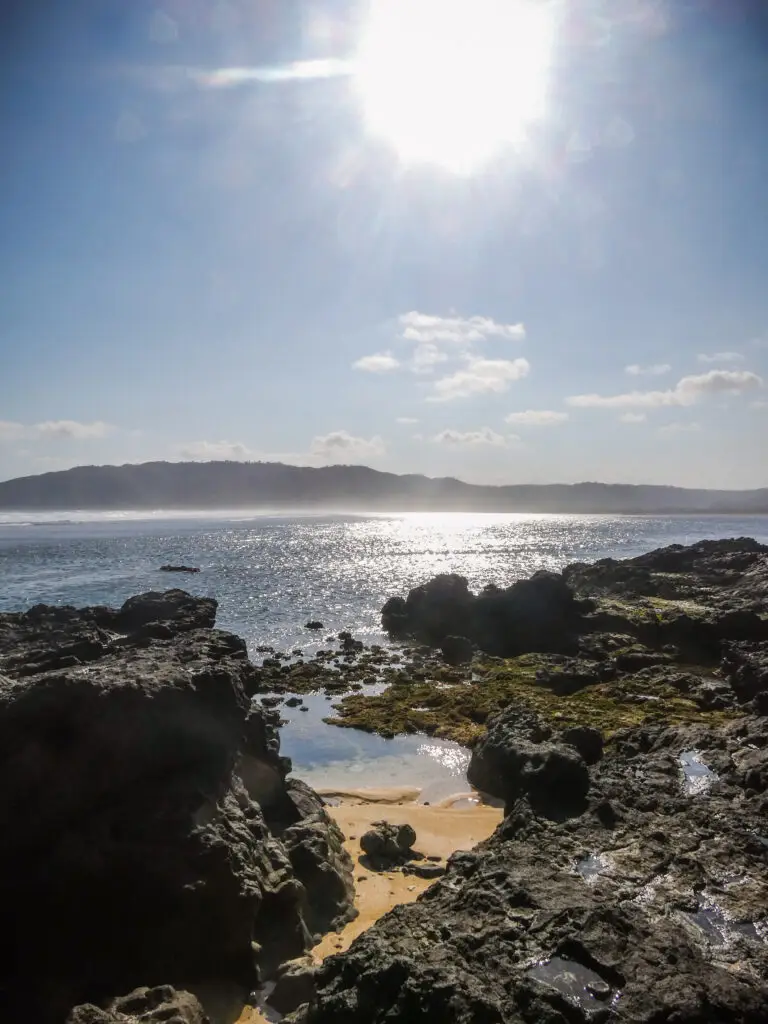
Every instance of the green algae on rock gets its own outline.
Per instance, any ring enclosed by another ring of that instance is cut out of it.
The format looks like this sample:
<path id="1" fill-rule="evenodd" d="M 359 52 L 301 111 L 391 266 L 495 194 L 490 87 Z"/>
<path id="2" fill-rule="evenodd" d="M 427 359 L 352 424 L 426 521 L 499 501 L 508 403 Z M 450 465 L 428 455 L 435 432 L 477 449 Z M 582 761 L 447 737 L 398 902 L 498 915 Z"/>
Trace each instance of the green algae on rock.
<path id="1" fill-rule="evenodd" d="M 578 725 L 594 726 L 608 737 L 617 730 L 631 726 L 664 722 L 671 724 L 720 721 L 737 714 L 736 710 L 703 708 L 690 694 L 698 678 L 689 679 L 686 673 L 662 671 L 619 674 L 613 679 L 588 683 L 569 693 L 563 693 L 558 678 L 567 676 L 558 660 L 544 655 L 525 655 L 487 667 L 475 666 L 483 675 L 475 681 L 448 685 L 436 682 L 411 683 L 406 675 L 379 695 L 356 694 L 344 697 L 334 708 L 336 715 L 325 719 L 328 724 L 374 732 L 386 737 L 419 732 L 472 746 L 484 732 L 487 719 L 514 704 L 534 711 L 560 728 Z M 683 676 L 683 689 L 674 684 Z"/>

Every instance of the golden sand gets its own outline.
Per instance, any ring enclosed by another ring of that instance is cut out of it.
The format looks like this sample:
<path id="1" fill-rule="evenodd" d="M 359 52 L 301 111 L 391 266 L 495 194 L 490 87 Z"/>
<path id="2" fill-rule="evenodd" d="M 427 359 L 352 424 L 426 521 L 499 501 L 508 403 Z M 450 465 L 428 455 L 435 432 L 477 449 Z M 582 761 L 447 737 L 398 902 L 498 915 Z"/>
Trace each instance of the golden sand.
<path id="1" fill-rule="evenodd" d="M 443 861 L 456 851 L 469 849 L 490 836 L 502 819 L 502 809 L 477 802 L 475 794 L 458 794 L 436 805 L 417 804 L 419 789 L 319 790 L 326 799 L 338 800 L 338 805 L 327 805 L 327 810 L 340 827 L 345 837 L 345 846 L 354 862 L 357 917 L 340 932 L 327 934 L 311 952 L 318 962 L 331 955 L 342 952 L 364 931 L 395 906 L 415 901 L 433 882 L 397 872 L 374 872 L 360 864 L 360 837 L 374 822 L 383 818 L 394 824 L 411 824 L 417 835 L 415 849 L 427 857 L 440 857 Z M 267 1019 L 255 1008 L 245 1007 L 236 1024 L 263 1024 Z"/>

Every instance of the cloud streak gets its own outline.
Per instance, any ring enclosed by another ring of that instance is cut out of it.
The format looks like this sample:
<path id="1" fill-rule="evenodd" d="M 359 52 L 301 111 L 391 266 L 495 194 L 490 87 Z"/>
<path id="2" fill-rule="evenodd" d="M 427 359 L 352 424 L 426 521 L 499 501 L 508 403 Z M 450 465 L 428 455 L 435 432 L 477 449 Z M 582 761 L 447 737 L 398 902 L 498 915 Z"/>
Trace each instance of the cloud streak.
<path id="1" fill-rule="evenodd" d="M 70 420 L 56 420 L 27 425 L 12 421 L 0 421 L 0 441 L 17 440 L 41 440 L 46 439 L 69 440 L 90 440 L 103 438 L 115 432 L 116 428 L 111 424 L 101 421 L 86 423 Z"/>
<path id="2" fill-rule="evenodd" d="M 759 389 L 763 386 L 763 378 L 750 371 L 713 370 L 700 375 L 693 375 L 682 378 L 673 389 L 652 391 L 636 391 L 610 396 L 595 394 L 586 394 L 571 396 L 565 400 L 572 407 L 587 408 L 647 409 L 693 405 L 707 396 L 718 395 L 739 394 Z"/>
<path id="3" fill-rule="evenodd" d="M 527 410 L 508 414 L 505 418 L 505 422 L 514 425 L 537 426 L 554 426 L 561 425 L 569 419 L 569 414 L 565 412 L 554 411 L 550 410 Z"/>
<path id="4" fill-rule="evenodd" d="M 179 453 L 182 457 L 197 461 L 214 461 L 218 460 L 235 461 L 246 461 L 255 457 L 255 453 L 250 450 L 247 446 L 240 442 L 231 442 L 226 440 L 216 441 L 204 441 L 188 442 L 179 447 Z"/>
<path id="5" fill-rule="evenodd" d="M 462 432 L 454 429 L 446 429 L 436 435 L 432 438 L 433 442 L 452 447 L 476 447 L 485 446 L 503 448 L 519 443 L 520 439 L 517 435 L 502 435 L 485 426 L 475 431 Z"/>
<path id="6" fill-rule="evenodd" d="M 625 367 L 625 373 L 632 376 L 659 376 L 670 372 L 672 368 L 670 364 L 662 363 L 664 364 L 655 364 L 644 366 L 637 364 L 630 364 Z"/>
<path id="7" fill-rule="evenodd" d="M 359 371 L 378 374 L 390 372 L 399 368 L 400 364 L 399 360 L 390 353 L 385 352 L 362 357 L 353 363 L 353 368 Z"/>
<path id="8" fill-rule="evenodd" d="M 526 336 L 525 324 L 501 324 L 488 317 L 479 316 L 465 317 L 452 316 L 444 317 L 412 311 L 398 317 L 403 339 L 419 344 L 436 343 L 465 346 L 492 338 L 515 341 L 523 341 Z"/>
<path id="9" fill-rule="evenodd" d="M 378 435 L 368 439 L 353 436 L 347 430 L 338 430 L 328 434 L 314 437 L 310 446 L 310 456 L 325 459 L 333 459 L 341 457 L 381 457 L 387 452 L 383 439 Z"/>

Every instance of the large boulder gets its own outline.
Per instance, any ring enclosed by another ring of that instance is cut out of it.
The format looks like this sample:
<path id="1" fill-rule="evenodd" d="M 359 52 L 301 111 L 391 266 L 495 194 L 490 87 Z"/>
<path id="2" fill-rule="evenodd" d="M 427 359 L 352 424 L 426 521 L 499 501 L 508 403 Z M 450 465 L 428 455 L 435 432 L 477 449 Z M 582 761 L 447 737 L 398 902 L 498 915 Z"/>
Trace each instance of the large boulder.
<path id="1" fill-rule="evenodd" d="M 75 1003 L 96 1003 L 139 986 L 217 978 L 249 987 L 283 960 L 303 954 L 314 930 L 342 917 L 351 900 L 351 865 L 336 848 L 329 864 L 320 863 L 336 838 L 315 802 L 306 827 L 313 835 L 326 828 L 327 841 L 315 841 L 316 870 L 295 869 L 297 838 L 283 838 L 286 802 L 292 806 L 290 825 L 300 832 L 307 810 L 291 800 L 273 712 L 251 707 L 247 694 L 251 668 L 239 639 L 212 629 L 215 603 L 175 592 L 132 599 L 120 611 L 35 608 L 25 615 L 0 615 L 0 820 L 13 825 L 0 831 L 0 1020 L 30 1019 L 59 1024 Z M 332 910 L 314 911 L 327 906 L 333 882 Z M 70 653 L 73 645 L 87 656 Z"/>
<path id="2" fill-rule="evenodd" d="M 508 814 L 519 799 L 526 799 L 535 812 L 554 819 L 565 818 L 582 813 L 590 784 L 589 772 L 583 756 L 574 745 L 554 742 L 542 733 L 522 727 L 517 709 L 510 709 L 489 720 L 488 730 L 473 749 L 467 776 L 472 785 L 482 792 L 503 800 Z"/>
<path id="3" fill-rule="evenodd" d="M 455 638 L 462 638 L 494 655 L 513 656 L 528 652 L 568 652 L 575 649 L 577 627 L 585 610 L 560 574 L 540 572 L 505 589 L 486 587 L 478 596 L 472 593 L 465 578 L 457 575 L 442 575 L 411 591 L 405 600 L 398 597 L 389 599 L 382 609 L 382 626 L 395 636 L 410 636 L 430 644 L 447 647 L 450 653 L 456 647 Z"/>

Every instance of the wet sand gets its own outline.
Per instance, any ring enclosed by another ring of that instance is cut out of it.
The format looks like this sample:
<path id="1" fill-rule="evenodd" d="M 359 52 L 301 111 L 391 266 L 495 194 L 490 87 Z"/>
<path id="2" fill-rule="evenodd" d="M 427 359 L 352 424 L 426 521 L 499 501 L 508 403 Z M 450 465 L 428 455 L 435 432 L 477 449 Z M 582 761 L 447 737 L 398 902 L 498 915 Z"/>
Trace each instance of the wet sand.
<path id="1" fill-rule="evenodd" d="M 364 931 L 395 906 L 415 901 L 434 881 L 395 872 L 374 872 L 360 864 L 360 837 L 375 821 L 384 819 L 394 824 L 411 824 L 417 835 L 415 849 L 427 857 L 439 857 L 443 863 L 455 851 L 469 849 L 490 836 L 502 819 L 502 809 L 478 802 L 476 794 L 462 793 L 434 805 L 417 804 L 420 790 L 412 788 L 399 789 L 318 790 L 328 802 L 327 810 L 345 834 L 345 846 L 353 860 L 358 917 L 338 933 L 329 933 L 311 952 L 318 962 L 331 955 L 342 952 Z M 269 1019 L 252 1008 L 245 1008 L 237 1024 L 261 1024 Z"/>

